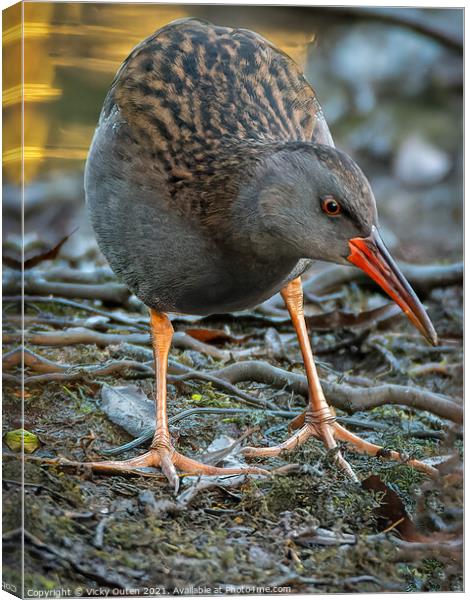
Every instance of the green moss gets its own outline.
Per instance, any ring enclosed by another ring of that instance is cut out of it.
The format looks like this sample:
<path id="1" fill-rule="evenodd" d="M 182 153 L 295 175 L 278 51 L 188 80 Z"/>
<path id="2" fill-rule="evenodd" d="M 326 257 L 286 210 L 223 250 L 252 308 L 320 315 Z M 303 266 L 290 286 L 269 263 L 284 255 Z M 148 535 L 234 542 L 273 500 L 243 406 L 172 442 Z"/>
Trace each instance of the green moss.
<path id="1" fill-rule="evenodd" d="M 185 585 L 189 583 L 216 585 L 221 581 L 262 586 L 293 573 L 292 592 L 297 593 L 338 592 L 378 592 L 377 584 L 364 582 L 348 587 L 341 582 L 350 577 L 373 575 L 385 589 L 389 584 L 402 591 L 462 589 L 460 574 L 449 575 L 449 563 L 413 559 L 404 564 L 396 563 L 396 549 L 392 541 L 372 538 L 377 529 L 374 511 L 380 502 L 380 495 L 370 493 L 349 481 L 320 442 L 312 439 L 294 452 L 269 460 L 251 461 L 275 468 L 294 463 L 303 465 L 302 469 L 263 479 L 248 479 L 238 489 L 222 486 L 201 492 L 190 505 L 176 515 L 150 515 L 141 508 L 137 497 L 142 490 L 152 490 L 157 500 L 174 500 L 173 491 L 161 481 L 92 474 L 85 469 L 76 471 L 26 462 L 24 479 L 50 489 L 29 488 L 26 494 L 26 527 L 38 538 L 71 555 L 90 571 L 105 572 L 110 579 L 118 575 L 134 585 Z M 46 441 L 40 452 L 83 460 L 104 445 L 116 445 L 128 440 L 128 435 L 96 408 L 101 386 L 93 384 L 52 382 L 29 387 L 25 406 L 31 429 Z M 427 478 L 409 467 L 344 450 L 344 454 L 362 480 L 373 472 L 396 489 L 412 513 L 418 492 L 428 509 L 442 516 L 444 508 L 462 507 L 460 484 L 437 485 L 430 490 Z M 283 423 L 256 409 L 241 416 L 196 416 L 172 428 L 177 448 L 193 456 L 222 433 L 236 438 L 249 425 L 260 425 L 262 431 L 252 444 L 266 444 L 262 436 L 272 424 Z M 377 442 L 421 457 L 448 452 L 441 441 L 416 440 L 406 435 L 409 424 L 438 429 L 441 423 L 428 414 L 386 405 L 358 416 L 388 425 L 385 433 L 370 434 Z M 169 405 L 172 415 L 190 406 L 247 407 L 243 402 L 229 398 L 209 384 L 200 381 L 169 386 Z M 82 584 L 86 578 L 64 565 L 56 565 L 53 574 L 43 556 L 29 555 L 27 585 L 41 590 Z M 110 359 L 109 351 L 90 346 L 31 348 L 52 360 L 72 364 L 91 364 Z M 353 546 L 329 547 L 297 543 L 294 532 L 316 526 L 354 534 L 358 540 Z M 327 357 L 335 370 L 375 378 L 374 364 L 361 363 L 356 353 L 347 349 Z M 4 491 L 4 530 L 15 529 L 19 494 L 13 487 Z M 102 548 L 94 547 L 97 518 L 76 516 L 89 512 L 106 519 Z M 286 409 L 302 399 L 287 393 L 275 396 L 280 408 Z M 368 301 L 368 292 L 360 290 L 347 304 L 358 309 Z M 259 334 L 250 323 L 237 317 L 233 331 Z M 80 311 L 52 304 L 40 307 L 72 317 Z M 240 387 L 252 390 L 262 398 L 270 396 L 274 390 L 253 384 Z M 339 340 L 336 332 L 314 335 L 320 345 Z M 12 416 L 19 397 L 12 392 L 7 399 L 6 418 Z M 268 433 L 270 445 L 285 439 L 286 429 Z M 5 478 L 19 479 L 12 461 L 5 463 Z M 149 396 L 154 392 L 151 379 L 137 382 Z M 80 441 L 91 433 L 97 440 L 85 451 Z M 321 586 L 295 581 L 296 577 L 328 582 Z M 406 385 L 406 374 L 397 374 L 386 379 Z M 111 385 L 124 385 L 128 380 L 111 377 L 105 380 Z M 5 565 L 8 578 L 17 576 L 12 564 Z M 183 362 L 190 357 L 173 350 L 172 356 Z M 264 559 L 253 559 L 254 546 Z M 463 451 L 462 441 L 456 440 L 455 447 Z M 297 364 L 294 371 L 304 373 L 302 365 Z M 286 361 L 273 362 L 279 366 L 288 367 Z M 87 585 L 97 585 L 90 575 Z M 193 391 L 201 396 L 191 399 Z M 215 369 L 217 362 L 207 361 Z"/>

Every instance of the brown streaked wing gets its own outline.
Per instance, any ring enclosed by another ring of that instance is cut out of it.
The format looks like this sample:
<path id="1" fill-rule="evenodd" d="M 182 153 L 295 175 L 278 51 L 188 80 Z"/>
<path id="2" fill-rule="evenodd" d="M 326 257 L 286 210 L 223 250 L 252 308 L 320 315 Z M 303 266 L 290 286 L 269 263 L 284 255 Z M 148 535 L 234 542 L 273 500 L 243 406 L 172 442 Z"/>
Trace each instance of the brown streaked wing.
<path id="1" fill-rule="evenodd" d="M 221 27 L 196 19 L 182 19 L 165 26 L 136 47 L 118 71 L 105 105 L 105 113 L 115 104 L 140 140 L 162 154 L 183 177 L 189 167 L 184 155 L 207 157 L 208 149 L 216 150 L 224 139 L 285 140 L 311 141 L 333 144 L 330 133 L 314 91 L 292 59 L 261 36 L 248 30 Z"/>

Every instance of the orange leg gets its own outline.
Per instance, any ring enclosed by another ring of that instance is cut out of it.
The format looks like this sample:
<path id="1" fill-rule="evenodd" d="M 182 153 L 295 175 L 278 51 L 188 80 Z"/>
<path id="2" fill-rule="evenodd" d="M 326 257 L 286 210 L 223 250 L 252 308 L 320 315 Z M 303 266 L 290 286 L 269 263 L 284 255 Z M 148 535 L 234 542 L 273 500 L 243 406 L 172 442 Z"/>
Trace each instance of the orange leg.
<path id="1" fill-rule="evenodd" d="M 242 453 L 246 456 L 276 456 L 285 451 L 291 450 L 313 436 L 321 439 L 329 450 L 336 449 L 336 459 L 338 463 L 353 480 L 357 481 L 356 475 L 337 447 L 336 439 L 346 442 L 359 452 L 377 456 L 381 456 L 399 461 L 404 459 L 399 453 L 394 451 L 386 451 L 380 447 L 365 441 L 345 429 L 335 421 L 335 413 L 328 405 L 324 396 L 314 360 L 304 316 L 302 284 L 300 277 L 290 282 L 281 292 L 297 334 L 304 362 L 309 388 L 309 405 L 305 415 L 295 419 L 295 425 L 301 428 L 285 442 L 276 446 L 265 448 L 244 447 Z M 407 460 L 408 464 L 433 476 L 437 475 L 437 470 L 417 460 Z"/>
<path id="2" fill-rule="evenodd" d="M 226 475 L 248 473 L 258 473 L 267 474 L 265 470 L 253 467 L 239 468 L 221 468 L 204 464 L 184 456 L 177 452 L 172 446 L 167 417 L 167 397 L 166 382 L 168 355 L 173 333 L 173 328 L 169 319 L 164 313 L 159 313 L 150 309 L 150 319 L 155 366 L 156 382 L 156 429 L 149 451 L 141 456 L 132 459 L 121 461 L 101 461 L 84 463 L 97 472 L 120 473 L 138 473 L 138 469 L 144 467 L 160 467 L 167 478 L 177 492 L 179 485 L 179 479 L 176 468 L 186 473 L 202 475 Z"/>

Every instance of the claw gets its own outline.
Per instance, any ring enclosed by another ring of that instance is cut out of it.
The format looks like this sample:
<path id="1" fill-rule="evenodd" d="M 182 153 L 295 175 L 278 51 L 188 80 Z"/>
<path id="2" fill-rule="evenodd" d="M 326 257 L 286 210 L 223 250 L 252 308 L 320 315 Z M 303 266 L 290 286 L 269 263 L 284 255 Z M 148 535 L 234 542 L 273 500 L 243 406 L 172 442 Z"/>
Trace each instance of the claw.
<path id="1" fill-rule="evenodd" d="M 280 291 L 285 302 L 298 337 L 307 375 L 309 394 L 309 405 L 307 410 L 295 418 L 290 424 L 289 433 L 294 429 L 298 430 L 283 443 L 273 447 L 261 448 L 246 447 L 242 449 L 241 453 L 246 456 L 257 456 L 270 457 L 277 456 L 282 452 L 291 450 L 311 437 L 316 437 L 322 440 L 327 449 L 334 452 L 336 462 L 354 482 L 358 482 L 358 478 L 349 464 L 343 457 L 337 444 L 337 439 L 353 446 L 356 451 L 375 456 L 379 453 L 385 458 L 385 453 L 380 447 L 365 441 L 345 429 L 335 421 L 335 413 L 327 403 L 322 390 L 321 384 L 315 364 L 305 321 L 303 309 L 302 283 L 299 276 L 290 282 Z M 412 466 L 434 477 L 438 474 L 437 470 L 419 461 L 408 459 L 398 452 L 390 451 L 386 457 Z M 433 333 L 431 325 L 427 330 L 431 338 Z"/>
<path id="2" fill-rule="evenodd" d="M 169 452 L 165 451 L 160 454 L 161 466 L 162 471 L 174 489 L 176 495 L 177 491 L 178 492 L 180 481 L 175 467 L 173 463 Z"/>
<path id="3" fill-rule="evenodd" d="M 389 450 L 384 451 L 381 447 L 361 439 L 347 430 L 336 422 L 323 422 L 319 423 L 307 422 L 303 427 L 281 444 L 276 446 L 260 448 L 246 447 L 241 450 L 241 455 L 252 457 L 273 457 L 287 451 L 291 451 L 311 437 L 315 437 L 321 439 L 327 449 L 334 452 L 336 462 L 352 481 L 359 482 L 358 478 L 351 466 L 343 456 L 337 444 L 337 440 L 348 443 L 357 452 L 394 460 L 411 466 L 423 472 L 432 477 L 436 477 L 439 473 L 436 469 L 420 461 L 413 459 L 408 459 L 398 452 Z"/>

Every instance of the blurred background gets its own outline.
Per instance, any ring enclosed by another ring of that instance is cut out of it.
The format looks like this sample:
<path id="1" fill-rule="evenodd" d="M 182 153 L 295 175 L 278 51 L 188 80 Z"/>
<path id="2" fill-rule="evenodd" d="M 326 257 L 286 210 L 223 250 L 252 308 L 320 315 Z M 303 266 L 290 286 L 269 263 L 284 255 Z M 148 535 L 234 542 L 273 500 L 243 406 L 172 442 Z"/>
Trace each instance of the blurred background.
<path id="1" fill-rule="evenodd" d="M 103 4 L 75 3 L 25 3 L 24 87 L 25 105 L 24 164 L 25 188 L 25 255 L 33 254 L 58 242 L 62 237 L 79 227 L 60 253 L 77 267 L 101 260 L 86 217 L 83 187 L 83 171 L 88 149 L 105 95 L 119 64 L 139 41 L 171 20 L 187 16 L 199 16 L 227 26 L 252 28 L 278 45 L 303 67 L 307 78 L 316 89 L 337 146 L 354 156 L 371 181 L 388 242 L 399 258 L 412 262 L 459 261 L 462 250 L 462 159 L 463 9 L 401 9 L 321 8 Z M 13 69 L 5 68 L 4 95 L 4 237 L 7 255 L 20 252 L 21 236 L 14 224 L 19 222 L 18 188 L 21 171 L 18 126 L 21 96 Z M 6 25 L 3 44 L 10 47 L 20 43 L 20 28 Z"/>

